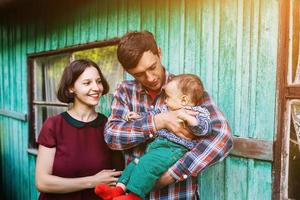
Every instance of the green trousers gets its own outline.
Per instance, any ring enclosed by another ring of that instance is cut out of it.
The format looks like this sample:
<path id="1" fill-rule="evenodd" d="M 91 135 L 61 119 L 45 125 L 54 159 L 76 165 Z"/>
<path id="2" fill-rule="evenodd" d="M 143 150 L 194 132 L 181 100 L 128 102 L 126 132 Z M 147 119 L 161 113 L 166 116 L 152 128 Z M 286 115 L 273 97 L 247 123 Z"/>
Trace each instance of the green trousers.
<path id="1" fill-rule="evenodd" d="M 165 172 L 178 160 L 189 150 L 183 146 L 170 141 L 162 137 L 157 137 L 153 142 L 148 145 L 145 155 L 139 158 L 139 160 L 137 164 L 133 161 L 126 167 L 118 181 L 119 182 L 125 184 L 128 191 L 135 193 L 143 199 L 145 199 L 145 197 L 152 189 L 156 182 L 164 172 Z"/>

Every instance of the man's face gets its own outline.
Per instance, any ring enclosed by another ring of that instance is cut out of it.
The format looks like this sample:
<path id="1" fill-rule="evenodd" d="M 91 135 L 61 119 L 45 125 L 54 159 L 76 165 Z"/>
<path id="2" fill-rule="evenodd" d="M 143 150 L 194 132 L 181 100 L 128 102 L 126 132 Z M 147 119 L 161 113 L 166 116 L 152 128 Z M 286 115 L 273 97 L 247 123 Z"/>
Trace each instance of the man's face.
<path id="1" fill-rule="evenodd" d="M 157 55 L 153 54 L 150 50 L 148 51 L 143 53 L 143 54 L 140 60 L 135 68 L 127 70 L 128 74 L 129 73 L 147 89 L 149 90 L 156 91 L 160 90 L 164 82 L 165 74 L 164 70 L 161 63 L 161 54 L 159 49 L 159 55 Z"/>

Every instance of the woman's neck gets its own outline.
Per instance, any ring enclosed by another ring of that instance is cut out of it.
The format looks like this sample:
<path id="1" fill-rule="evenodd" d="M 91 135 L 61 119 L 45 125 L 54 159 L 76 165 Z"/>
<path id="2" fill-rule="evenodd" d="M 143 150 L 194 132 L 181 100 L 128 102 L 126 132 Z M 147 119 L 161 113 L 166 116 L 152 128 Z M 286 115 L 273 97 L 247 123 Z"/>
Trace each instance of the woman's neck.
<path id="1" fill-rule="evenodd" d="M 80 121 L 87 122 L 93 121 L 93 120 L 97 118 L 98 114 L 96 112 L 94 107 L 88 107 L 76 106 L 76 104 L 74 104 L 68 111 L 69 114 L 74 118 Z"/>

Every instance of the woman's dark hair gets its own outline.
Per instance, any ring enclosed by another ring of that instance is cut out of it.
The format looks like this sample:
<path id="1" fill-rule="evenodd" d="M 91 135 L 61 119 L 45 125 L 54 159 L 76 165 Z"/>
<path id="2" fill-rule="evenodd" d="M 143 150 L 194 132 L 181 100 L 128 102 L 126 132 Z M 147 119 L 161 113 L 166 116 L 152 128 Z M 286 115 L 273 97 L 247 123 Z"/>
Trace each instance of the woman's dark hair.
<path id="1" fill-rule="evenodd" d="M 103 95 L 107 94 L 109 90 L 109 86 L 100 69 L 98 65 L 94 62 L 88 59 L 79 59 L 71 62 L 64 70 L 62 75 L 57 93 L 57 98 L 62 102 L 67 103 L 74 102 L 74 94 L 69 92 L 69 88 L 73 86 L 75 82 L 78 78 L 85 70 L 85 69 L 89 67 L 93 67 L 96 68 L 100 76 L 103 87 L 103 90 L 102 95 Z"/>
<path id="2" fill-rule="evenodd" d="M 125 70 L 134 68 L 136 67 L 144 52 L 146 52 L 150 50 L 154 55 L 159 55 L 158 47 L 156 42 L 152 33 L 148 31 L 132 31 L 134 32 L 129 32 L 122 37 L 118 45 L 117 52 L 117 56 L 119 61 Z"/>

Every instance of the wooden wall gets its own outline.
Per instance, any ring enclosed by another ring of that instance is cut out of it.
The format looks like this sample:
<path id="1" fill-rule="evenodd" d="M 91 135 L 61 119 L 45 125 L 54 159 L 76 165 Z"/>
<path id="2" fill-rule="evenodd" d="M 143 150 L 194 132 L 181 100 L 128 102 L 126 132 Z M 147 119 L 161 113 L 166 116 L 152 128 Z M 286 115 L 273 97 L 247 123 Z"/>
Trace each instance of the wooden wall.
<path id="1" fill-rule="evenodd" d="M 94 41 L 100 41 L 120 36 L 128 31 L 146 29 L 154 33 L 163 53 L 163 62 L 167 69 L 174 73 L 195 73 L 201 77 L 206 88 L 224 112 L 230 123 L 234 135 L 246 138 L 253 138 L 273 141 L 275 133 L 276 109 L 276 78 L 279 8 L 277 0 L 135 0 L 101 0 L 74 1 L 68 0 L 61 2 L 57 1 L 45 2 L 35 0 L 29 4 L 0 13 L 0 145 L 2 177 L 2 186 L 6 199 L 36 199 L 38 194 L 34 185 L 35 156 L 27 153 L 28 141 L 28 122 L 24 117 L 28 112 L 27 71 L 27 54 L 43 52 Z M 231 156 L 223 162 L 212 167 L 199 177 L 201 198 L 205 200 L 232 199 L 271 199 L 272 189 L 272 163 L 251 159 Z"/>

